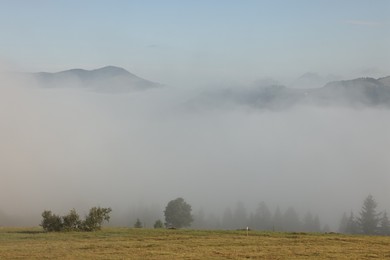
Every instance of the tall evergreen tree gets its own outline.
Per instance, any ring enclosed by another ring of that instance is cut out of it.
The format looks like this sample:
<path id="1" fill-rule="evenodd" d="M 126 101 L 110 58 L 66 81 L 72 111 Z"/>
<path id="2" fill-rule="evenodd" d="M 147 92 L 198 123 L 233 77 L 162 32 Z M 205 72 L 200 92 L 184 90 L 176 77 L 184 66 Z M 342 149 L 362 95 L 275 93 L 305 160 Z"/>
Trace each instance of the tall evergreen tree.
<path id="1" fill-rule="evenodd" d="M 314 218 L 313 215 L 312 216 L 311 212 L 307 212 L 303 219 L 303 221 L 302 230 L 306 232 L 321 232 L 321 226 L 320 221 L 318 216 L 317 214 Z"/>
<path id="2" fill-rule="evenodd" d="M 283 231 L 284 229 L 283 217 L 279 207 L 277 207 L 274 214 L 273 219 L 273 231 Z"/>
<path id="3" fill-rule="evenodd" d="M 198 212 L 193 215 L 194 221 L 192 225 L 193 228 L 198 229 L 204 229 L 206 225 L 205 214 L 202 208 Z"/>
<path id="4" fill-rule="evenodd" d="M 351 211 L 350 216 L 347 221 L 346 230 L 345 228 L 345 233 L 351 234 L 355 234 L 359 233 L 359 228 L 358 223 L 354 216 L 353 211 L 352 213 Z"/>
<path id="5" fill-rule="evenodd" d="M 313 229 L 314 225 L 314 219 L 312 214 L 310 213 L 312 212 L 307 212 L 303 219 L 303 221 L 302 230 L 306 232 L 312 232 L 314 228 Z"/>
<path id="6" fill-rule="evenodd" d="M 245 206 L 243 202 L 239 201 L 238 203 L 237 201 L 236 207 L 233 213 L 235 228 L 244 228 L 248 226 L 248 215 Z"/>
<path id="7" fill-rule="evenodd" d="M 285 230 L 288 231 L 292 232 L 299 231 L 301 230 L 302 226 L 301 222 L 297 213 L 293 207 L 289 207 L 286 211 L 283 216 L 283 222 Z"/>
<path id="8" fill-rule="evenodd" d="M 347 233 L 348 220 L 349 220 L 346 213 L 344 211 L 342 218 L 341 218 L 338 230 L 338 232 L 343 233 Z"/>
<path id="9" fill-rule="evenodd" d="M 379 215 L 380 217 L 380 213 L 377 213 L 376 210 L 377 204 L 374 199 L 372 195 L 370 195 L 364 200 L 363 205 L 360 213 L 360 217 L 358 218 L 358 222 L 362 232 L 365 234 L 376 234 L 378 231 L 378 225 L 380 220 Z"/>
<path id="10" fill-rule="evenodd" d="M 317 214 L 314 218 L 313 228 L 313 232 L 321 232 L 321 225 L 320 220 L 318 215 Z"/>
<path id="11" fill-rule="evenodd" d="M 262 230 L 272 230 L 272 214 L 265 202 L 261 202 L 256 210 L 255 217 L 254 215 L 256 225 L 255 226 L 257 229 Z"/>
<path id="12" fill-rule="evenodd" d="M 224 212 L 222 219 L 222 227 L 225 229 L 232 229 L 236 228 L 234 222 L 233 214 L 230 208 L 228 207 L 227 207 Z"/>

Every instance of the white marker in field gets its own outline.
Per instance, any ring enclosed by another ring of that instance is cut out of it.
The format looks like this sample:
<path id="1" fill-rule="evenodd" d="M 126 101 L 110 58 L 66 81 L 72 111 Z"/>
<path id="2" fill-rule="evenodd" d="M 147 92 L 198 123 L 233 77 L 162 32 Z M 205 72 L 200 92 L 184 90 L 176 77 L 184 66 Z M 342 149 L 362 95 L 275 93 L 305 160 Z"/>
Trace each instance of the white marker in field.
<path id="1" fill-rule="evenodd" d="M 246 228 L 247 234 L 248 237 L 249 228 L 248 225 Z"/>

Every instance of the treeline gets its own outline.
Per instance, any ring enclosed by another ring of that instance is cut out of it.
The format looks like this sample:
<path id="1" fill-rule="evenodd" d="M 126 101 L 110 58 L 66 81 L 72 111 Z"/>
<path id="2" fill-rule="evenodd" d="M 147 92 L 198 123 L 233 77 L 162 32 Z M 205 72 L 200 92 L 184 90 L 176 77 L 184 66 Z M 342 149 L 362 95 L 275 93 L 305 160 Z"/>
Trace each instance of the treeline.
<path id="1" fill-rule="evenodd" d="M 328 225 L 322 225 L 319 216 L 310 212 L 300 216 L 293 207 L 289 207 L 284 211 L 278 207 L 272 212 L 265 202 L 259 203 L 253 212 L 248 212 L 243 202 L 238 202 L 234 208 L 227 207 L 222 214 L 206 214 L 202 209 L 194 212 L 190 211 L 188 217 L 184 218 L 184 213 L 177 214 L 180 219 L 190 220 L 185 226 L 195 229 L 222 229 L 227 230 L 246 229 L 247 227 L 252 230 L 289 232 L 330 232 Z M 174 205 L 180 205 L 185 202 L 180 198 L 170 201 L 164 211 L 153 208 L 138 209 L 138 211 L 132 211 L 133 213 L 130 217 L 130 221 L 128 225 L 139 228 L 144 227 L 148 228 L 161 227 L 161 223 L 155 220 L 164 219 L 158 212 L 164 212 L 165 218 L 164 227 L 181 227 L 176 223 L 172 223 L 167 216 L 169 205 L 174 202 Z M 180 206 L 175 208 L 172 212 L 180 212 L 184 207 Z"/>
<path id="2" fill-rule="evenodd" d="M 377 212 L 377 204 L 372 195 L 369 195 L 364 201 L 361 210 L 358 215 L 352 212 L 348 215 L 344 213 L 340 222 L 339 232 L 343 233 L 352 234 L 381 235 L 390 235 L 390 222 L 386 211 L 382 212 Z"/>
<path id="3" fill-rule="evenodd" d="M 79 215 L 74 208 L 65 216 L 61 216 L 54 214 L 49 210 L 45 210 L 42 214 L 42 220 L 40 226 L 42 226 L 43 230 L 47 232 L 77 231 L 95 231 L 100 230 L 104 221 L 109 221 L 110 217 L 111 208 L 92 207 L 84 220 L 80 219 Z"/>
<path id="4" fill-rule="evenodd" d="M 227 208 L 226 209 L 221 217 L 210 215 L 206 216 L 202 210 L 194 214 L 194 222 L 192 226 L 193 228 L 206 229 L 242 229 L 247 227 L 253 230 L 275 231 L 288 232 L 330 232 L 329 227 L 326 225 L 322 226 L 318 215 L 314 215 L 310 212 L 307 212 L 304 216 L 300 216 L 293 207 L 289 207 L 286 211 L 282 211 L 278 206 L 274 212 L 271 211 L 265 202 L 260 202 L 254 212 L 247 212 L 243 203 L 238 202 L 234 210 Z"/>

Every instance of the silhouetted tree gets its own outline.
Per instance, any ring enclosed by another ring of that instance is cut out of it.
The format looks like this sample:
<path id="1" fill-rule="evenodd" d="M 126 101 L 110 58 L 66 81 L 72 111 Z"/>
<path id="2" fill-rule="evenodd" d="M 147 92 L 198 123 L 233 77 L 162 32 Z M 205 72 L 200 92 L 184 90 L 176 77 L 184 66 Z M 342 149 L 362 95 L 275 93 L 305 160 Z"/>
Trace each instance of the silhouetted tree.
<path id="1" fill-rule="evenodd" d="M 134 228 L 142 228 L 143 227 L 142 223 L 138 217 L 134 225 Z"/>
<path id="2" fill-rule="evenodd" d="M 187 204 L 184 200 L 183 198 L 177 198 L 177 199 L 170 201 L 167 205 L 164 212 L 166 224 L 167 227 L 174 227 L 176 228 L 189 227 L 193 221 L 193 217 L 191 214 L 191 205 Z"/>
<path id="3" fill-rule="evenodd" d="M 359 225 L 357 221 L 354 216 L 353 212 L 351 212 L 347 222 L 345 233 L 351 234 L 355 234 L 359 233 Z"/>
<path id="4" fill-rule="evenodd" d="M 154 227 L 155 229 L 159 228 L 163 228 L 163 224 L 161 220 L 158 220 L 154 223 Z"/>
<path id="5" fill-rule="evenodd" d="M 387 212 L 385 211 L 382 216 L 380 220 L 379 227 L 379 234 L 387 236 L 390 235 L 390 222 L 387 215 Z"/>
<path id="6" fill-rule="evenodd" d="M 317 214 L 314 218 L 313 216 L 309 211 L 305 216 L 303 220 L 303 224 L 302 229 L 307 232 L 319 232 L 321 231 L 321 227 L 320 222 L 318 215 Z"/>
<path id="7" fill-rule="evenodd" d="M 301 223 L 299 217 L 294 208 L 290 207 L 290 209 L 289 207 L 285 213 L 284 212 L 283 219 L 284 229 L 287 231 L 300 231 L 301 229 Z"/>
<path id="8" fill-rule="evenodd" d="M 303 223 L 302 228 L 303 231 L 309 232 L 313 230 L 314 222 L 314 218 L 311 213 L 312 212 L 307 212 L 303 219 Z"/>
<path id="9" fill-rule="evenodd" d="M 193 228 L 200 229 L 204 228 L 206 226 L 205 215 L 203 209 L 200 209 L 197 213 L 193 215 L 194 221 L 192 225 Z"/>
<path id="10" fill-rule="evenodd" d="M 234 228 L 243 228 L 248 226 L 248 222 L 247 213 L 244 203 L 239 201 L 238 203 L 237 201 L 236 207 L 234 211 L 233 217 L 234 221 Z"/>
<path id="11" fill-rule="evenodd" d="M 273 228 L 271 228 L 275 231 L 282 231 L 284 230 L 283 217 L 279 207 L 277 207 L 274 214 L 273 219 Z"/>
<path id="12" fill-rule="evenodd" d="M 380 213 L 377 213 L 376 210 L 377 204 L 371 194 L 364 200 L 363 205 L 360 213 L 360 217 L 358 218 L 358 222 L 362 232 L 365 234 L 376 234 L 378 231 L 378 224 L 380 220 L 379 215 L 380 217 Z"/>
<path id="13" fill-rule="evenodd" d="M 229 207 L 225 209 L 222 219 L 222 227 L 225 229 L 231 229 L 236 228 L 234 222 L 233 215 L 231 210 Z"/>
<path id="14" fill-rule="evenodd" d="M 338 230 L 338 232 L 343 233 L 347 233 L 348 218 L 346 213 L 344 211 L 342 218 L 341 218 Z"/>
<path id="15" fill-rule="evenodd" d="M 318 215 L 317 215 L 314 217 L 313 230 L 311 231 L 316 232 L 321 232 L 321 225 L 320 220 Z"/>
<path id="16" fill-rule="evenodd" d="M 272 214 L 265 202 L 261 202 L 258 206 L 258 207 L 254 216 L 255 226 L 253 226 L 257 229 L 262 230 L 272 230 Z"/>

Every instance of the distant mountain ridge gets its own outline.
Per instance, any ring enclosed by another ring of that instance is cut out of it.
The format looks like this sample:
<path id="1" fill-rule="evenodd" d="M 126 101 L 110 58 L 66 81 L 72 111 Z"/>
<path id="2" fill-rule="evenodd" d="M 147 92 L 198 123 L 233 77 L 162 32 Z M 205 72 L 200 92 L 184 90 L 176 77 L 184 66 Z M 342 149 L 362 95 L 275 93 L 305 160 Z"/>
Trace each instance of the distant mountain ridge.
<path id="1" fill-rule="evenodd" d="M 120 93 L 138 90 L 144 90 L 163 86 L 161 84 L 147 80 L 137 76 L 122 68 L 113 66 L 108 66 L 92 70 L 72 69 L 53 73 L 43 72 L 33 73 L 34 78 L 38 81 L 38 83 L 44 87 L 51 88 L 67 87 L 76 88 L 85 88 L 100 92 Z"/>
<path id="2" fill-rule="evenodd" d="M 336 105 L 341 106 L 364 107 L 386 107 L 390 108 L 390 76 L 378 79 L 370 78 L 359 78 L 355 79 L 329 82 L 325 86 L 318 88 L 289 88 L 282 85 L 273 84 L 268 86 L 262 85 L 249 88 L 235 88 L 216 91 L 202 94 L 198 99 L 201 104 L 213 106 L 223 106 L 230 105 L 234 103 L 247 106 L 263 109 L 279 110 L 288 108 L 297 105 L 312 105 L 329 106 Z"/>
<path id="3" fill-rule="evenodd" d="M 371 78 L 359 78 L 357 79 L 347 80 L 331 82 L 327 84 L 317 92 L 313 93 L 315 98 L 319 101 L 324 101 L 328 103 L 347 103 L 351 105 L 362 105 L 375 106 L 382 105 L 390 107 L 390 85 L 387 85 L 384 80 L 377 79 Z"/>

